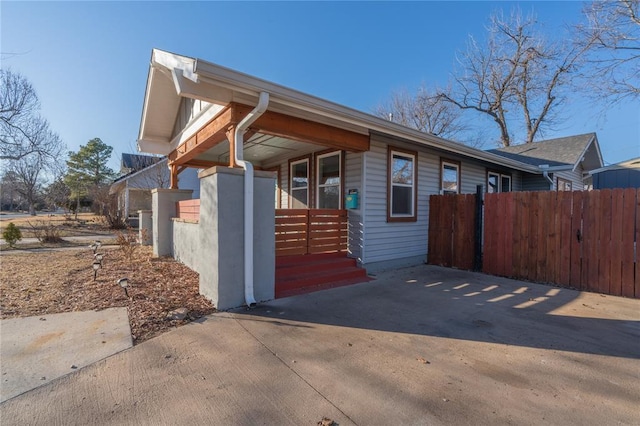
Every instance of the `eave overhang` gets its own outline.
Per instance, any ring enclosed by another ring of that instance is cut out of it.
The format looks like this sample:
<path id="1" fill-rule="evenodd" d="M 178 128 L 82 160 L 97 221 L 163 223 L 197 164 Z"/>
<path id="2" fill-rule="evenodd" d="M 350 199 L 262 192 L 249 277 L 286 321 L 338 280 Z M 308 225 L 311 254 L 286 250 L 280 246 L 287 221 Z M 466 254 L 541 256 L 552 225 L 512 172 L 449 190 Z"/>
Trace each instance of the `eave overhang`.
<path id="1" fill-rule="evenodd" d="M 181 97 L 197 99 L 223 106 L 235 103 L 252 106 L 257 104 L 260 92 L 265 91 L 270 95 L 269 111 L 319 123 L 368 136 L 372 131 L 404 139 L 413 143 L 451 152 L 460 155 L 530 173 L 541 174 L 540 168 L 409 128 L 378 117 L 239 72 L 199 59 L 185 57 L 153 49 L 138 143 L 140 150 L 163 155 L 168 155 L 187 139 L 193 136 L 198 129 L 193 129 L 193 134 L 184 134 L 180 138 L 172 138 L 173 127 L 179 106 Z"/>

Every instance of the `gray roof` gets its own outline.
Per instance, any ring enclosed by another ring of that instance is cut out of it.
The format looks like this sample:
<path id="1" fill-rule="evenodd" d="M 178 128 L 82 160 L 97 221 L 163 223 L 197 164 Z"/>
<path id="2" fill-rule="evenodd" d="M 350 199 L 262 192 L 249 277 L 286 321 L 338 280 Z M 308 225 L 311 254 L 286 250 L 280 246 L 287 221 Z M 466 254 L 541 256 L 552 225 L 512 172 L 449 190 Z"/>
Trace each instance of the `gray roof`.
<path id="1" fill-rule="evenodd" d="M 156 163 L 162 159 L 162 157 L 150 156 L 146 155 L 123 153 L 121 160 L 121 169 L 127 169 L 128 172 L 134 171 L 138 171 L 150 166 Z"/>
<path id="2" fill-rule="evenodd" d="M 547 163 L 550 167 L 559 166 L 575 166 L 581 159 L 590 144 L 596 139 L 596 133 L 587 133 L 589 134 L 578 135 L 553 139 L 527 144 L 518 145 L 502 148 L 489 150 L 489 152 L 529 164 L 537 166 Z"/>

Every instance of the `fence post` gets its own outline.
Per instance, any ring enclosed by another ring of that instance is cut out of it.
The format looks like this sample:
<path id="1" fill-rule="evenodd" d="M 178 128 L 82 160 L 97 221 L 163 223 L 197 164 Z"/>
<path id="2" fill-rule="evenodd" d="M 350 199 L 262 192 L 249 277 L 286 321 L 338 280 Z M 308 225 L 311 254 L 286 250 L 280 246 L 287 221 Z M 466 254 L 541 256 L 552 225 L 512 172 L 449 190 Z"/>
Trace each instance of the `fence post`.
<path id="1" fill-rule="evenodd" d="M 484 185 L 477 185 L 476 190 L 476 195 L 475 199 L 476 203 L 475 208 L 476 212 L 475 217 L 474 248 L 474 271 L 482 271 L 482 239 L 483 217 L 483 205 Z"/>

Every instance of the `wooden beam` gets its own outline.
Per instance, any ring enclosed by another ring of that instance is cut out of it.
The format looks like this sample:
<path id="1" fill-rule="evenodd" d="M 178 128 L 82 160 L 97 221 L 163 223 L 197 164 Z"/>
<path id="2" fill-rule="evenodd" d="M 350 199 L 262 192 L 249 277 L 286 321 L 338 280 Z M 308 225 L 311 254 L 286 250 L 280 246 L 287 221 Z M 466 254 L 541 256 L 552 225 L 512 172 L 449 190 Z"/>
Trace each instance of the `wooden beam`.
<path id="1" fill-rule="evenodd" d="M 358 152 L 369 150 L 370 141 L 369 136 L 342 129 L 328 125 L 271 111 L 267 111 L 250 126 L 250 131 L 273 135 L 303 142 L 316 144 L 336 149 Z M 245 116 L 253 109 L 249 106 L 238 104 L 233 104 L 232 108 L 237 111 L 239 116 Z"/>
<path id="2" fill-rule="evenodd" d="M 232 125 L 227 129 L 226 136 L 229 143 L 229 167 L 233 168 L 237 166 L 235 162 L 235 134 L 236 126 Z"/>
<path id="3" fill-rule="evenodd" d="M 238 119 L 237 115 L 238 111 L 234 111 L 231 104 L 225 108 L 200 129 L 190 138 L 179 146 L 173 151 L 168 156 L 170 164 L 180 165 L 188 162 L 209 149 L 226 140 L 226 132 L 230 125 L 237 123 Z"/>
<path id="4" fill-rule="evenodd" d="M 183 164 L 183 166 L 187 167 L 196 168 L 202 168 L 204 169 L 216 166 L 221 166 L 228 167 L 228 163 L 219 162 L 204 160 L 191 160 L 188 162 Z"/>
<path id="5" fill-rule="evenodd" d="M 178 166 L 174 164 L 170 164 L 169 166 L 170 170 L 170 189 L 178 189 Z"/>

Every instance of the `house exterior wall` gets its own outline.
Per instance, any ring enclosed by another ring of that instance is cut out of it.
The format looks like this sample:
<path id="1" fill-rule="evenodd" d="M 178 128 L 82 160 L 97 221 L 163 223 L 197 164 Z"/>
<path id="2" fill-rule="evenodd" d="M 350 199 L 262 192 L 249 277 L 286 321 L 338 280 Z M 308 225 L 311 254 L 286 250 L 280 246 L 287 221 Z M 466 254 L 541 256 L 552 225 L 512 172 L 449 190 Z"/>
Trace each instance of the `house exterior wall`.
<path id="1" fill-rule="evenodd" d="M 460 193 L 475 193 L 478 184 L 486 187 L 487 171 L 491 170 L 510 175 L 512 179 L 512 190 L 517 191 L 522 189 L 522 172 L 510 170 L 459 156 L 412 144 L 385 135 L 372 133 L 370 151 L 363 154 L 363 172 L 364 188 L 361 195 L 362 217 L 362 241 L 353 240 L 349 243 L 360 243 L 363 252 L 362 263 L 371 271 L 404 265 L 417 264 L 425 261 L 428 250 L 429 196 L 435 194 L 439 194 L 441 187 L 440 175 L 441 159 L 456 161 L 460 163 Z M 387 222 L 387 151 L 389 145 L 398 148 L 417 151 L 417 220 L 413 222 Z"/>
<path id="2" fill-rule="evenodd" d="M 628 168 L 622 169 L 607 170 L 593 174 L 593 189 L 603 189 L 626 188 L 640 188 L 640 169 L 635 169 Z"/>
<path id="3" fill-rule="evenodd" d="M 522 176 L 521 191 L 546 191 L 550 190 L 550 184 L 548 180 L 542 175 L 536 175 L 528 174 Z"/>
<path id="4" fill-rule="evenodd" d="M 566 171 L 558 172 L 554 173 L 554 183 L 553 190 L 557 190 L 557 177 L 570 181 L 572 184 L 572 190 L 584 190 L 583 169 L 581 165 L 578 165 L 575 170 L 571 171 Z"/>

